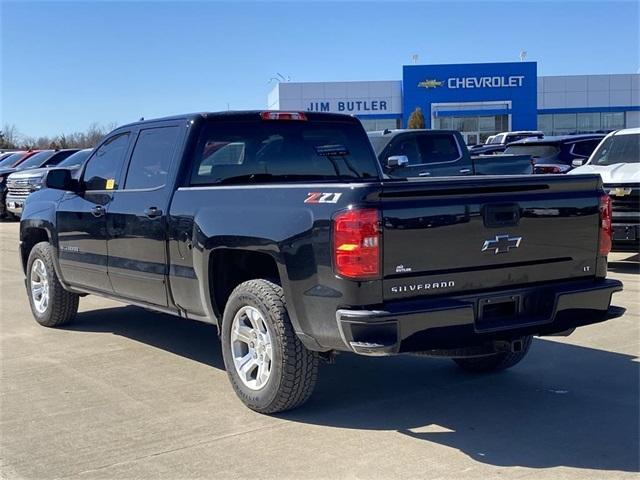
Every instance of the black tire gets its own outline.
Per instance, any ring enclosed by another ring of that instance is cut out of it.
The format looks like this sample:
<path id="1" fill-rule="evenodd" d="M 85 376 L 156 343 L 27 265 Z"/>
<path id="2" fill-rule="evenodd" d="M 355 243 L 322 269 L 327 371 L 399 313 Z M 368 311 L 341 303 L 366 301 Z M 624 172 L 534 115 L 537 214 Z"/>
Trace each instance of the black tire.
<path id="1" fill-rule="evenodd" d="M 40 242 L 33 247 L 30 253 L 27 265 L 27 291 L 32 313 L 36 321 L 41 325 L 49 327 L 55 327 L 63 325 L 72 321 L 75 317 L 78 309 L 79 299 L 79 295 L 69 292 L 62 287 L 55 271 L 53 264 L 53 253 L 51 245 L 47 242 Z M 33 273 L 33 263 L 40 259 L 44 265 L 47 277 L 48 293 L 49 300 L 45 309 L 41 312 L 36 306 L 35 301 L 31 289 L 31 282 Z"/>
<path id="2" fill-rule="evenodd" d="M 523 339 L 523 347 L 521 351 L 517 352 L 502 352 L 486 356 L 466 358 L 453 358 L 454 362 L 465 371 L 476 373 L 485 373 L 501 371 L 514 366 L 524 359 L 531 346 L 532 340 L 532 336 L 528 336 Z"/>
<path id="3" fill-rule="evenodd" d="M 283 290 L 279 285 L 263 279 L 255 279 L 243 283 L 234 289 L 228 300 L 224 311 L 222 327 L 222 349 L 225 366 L 230 381 L 237 395 L 247 407 L 260 413 L 271 414 L 295 408 L 307 401 L 312 393 L 317 379 L 318 361 L 318 354 L 305 348 L 294 332 L 287 313 Z M 234 319 L 239 310 L 247 306 L 252 307 L 258 310 L 262 316 L 271 336 L 272 356 L 269 377 L 264 386 L 258 390 L 250 389 L 243 381 L 237 371 L 234 363 L 231 342 L 231 330 Z"/>

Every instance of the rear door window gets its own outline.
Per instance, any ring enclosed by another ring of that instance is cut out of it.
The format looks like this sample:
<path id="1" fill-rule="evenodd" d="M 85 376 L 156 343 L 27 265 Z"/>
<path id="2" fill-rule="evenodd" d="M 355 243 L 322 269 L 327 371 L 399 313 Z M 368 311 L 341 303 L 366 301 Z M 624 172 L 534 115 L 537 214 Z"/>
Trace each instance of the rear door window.
<path id="1" fill-rule="evenodd" d="M 178 125 L 140 130 L 131 158 L 125 183 L 125 189 L 148 189 L 160 187 L 165 185 L 172 159 L 176 150 L 179 131 Z"/>
<path id="2" fill-rule="evenodd" d="M 204 126 L 195 151 L 191 179 L 191 185 L 207 185 L 237 183 L 242 184 L 281 182 L 368 179 L 378 179 L 376 161 L 366 135 L 359 125 L 350 123 L 291 121 L 276 121 L 221 123 L 212 120 Z"/>

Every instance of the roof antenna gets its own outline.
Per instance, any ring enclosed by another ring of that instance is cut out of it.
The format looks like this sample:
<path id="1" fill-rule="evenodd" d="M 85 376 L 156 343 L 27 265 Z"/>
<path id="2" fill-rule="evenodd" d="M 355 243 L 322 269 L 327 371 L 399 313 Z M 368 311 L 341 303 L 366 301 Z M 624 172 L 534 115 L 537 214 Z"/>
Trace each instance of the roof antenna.
<path id="1" fill-rule="evenodd" d="M 140 117 L 139 121 L 144 121 L 144 117 Z"/>

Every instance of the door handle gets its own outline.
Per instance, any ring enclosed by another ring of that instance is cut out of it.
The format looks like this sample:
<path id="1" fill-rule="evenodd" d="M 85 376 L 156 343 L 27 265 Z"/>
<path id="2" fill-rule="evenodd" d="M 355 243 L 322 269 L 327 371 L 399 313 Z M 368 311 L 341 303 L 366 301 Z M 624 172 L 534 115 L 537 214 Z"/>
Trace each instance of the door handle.
<path id="1" fill-rule="evenodd" d="M 91 211 L 92 215 L 97 218 L 100 217 L 101 217 L 105 214 L 105 210 L 103 206 L 99 205 L 96 206 L 91 209 Z"/>
<path id="2" fill-rule="evenodd" d="M 418 175 L 422 177 L 425 176 L 430 176 L 431 174 L 431 172 L 420 172 Z"/>
<path id="3" fill-rule="evenodd" d="M 459 173 L 464 174 L 472 173 L 470 172 L 472 171 L 468 168 L 464 168 L 459 170 Z"/>
<path id="4" fill-rule="evenodd" d="M 145 215 L 149 218 L 154 218 L 158 217 L 162 215 L 162 210 L 161 210 L 156 207 L 149 207 L 144 211 Z"/>

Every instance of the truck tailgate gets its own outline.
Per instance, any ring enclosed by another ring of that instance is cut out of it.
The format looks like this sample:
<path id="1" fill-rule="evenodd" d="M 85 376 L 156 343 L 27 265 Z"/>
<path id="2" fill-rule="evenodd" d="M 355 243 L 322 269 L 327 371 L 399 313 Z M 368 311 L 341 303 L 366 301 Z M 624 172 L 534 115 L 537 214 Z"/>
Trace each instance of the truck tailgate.
<path id="1" fill-rule="evenodd" d="M 446 295 L 456 292 L 463 292 L 593 276 L 596 269 L 599 232 L 599 202 L 602 181 L 596 176 L 572 176 L 546 175 L 525 177 L 502 177 L 448 178 L 385 182 L 381 199 L 383 214 L 383 283 L 385 300 L 423 296 Z"/>

